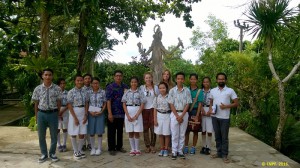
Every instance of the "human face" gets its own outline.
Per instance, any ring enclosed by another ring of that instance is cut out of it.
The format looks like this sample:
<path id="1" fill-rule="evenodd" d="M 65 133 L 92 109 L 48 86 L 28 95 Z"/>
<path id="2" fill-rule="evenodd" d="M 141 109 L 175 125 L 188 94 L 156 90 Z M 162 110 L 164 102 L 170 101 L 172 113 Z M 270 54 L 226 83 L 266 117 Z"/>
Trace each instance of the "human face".
<path id="1" fill-rule="evenodd" d="M 90 86 L 91 82 L 91 77 L 89 76 L 85 76 L 84 79 L 84 85 L 86 86 Z"/>
<path id="2" fill-rule="evenodd" d="M 64 90 L 66 85 L 66 82 L 63 80 L 62 80 L 59 85 L 59 87 L 62 89 L 60 90 Z"/>
<path id="3" fill-rule="evenodd" d="M 83 77 L 76 77 L 75 81 L 75 85 L 79 90 L 83 85 Z"/>
<path id="4" fill-rule="evenodd" d="M 93 91 L 98 91 L 100 86 L 99 83 L 99 81 L 95 80 L 93 80 L 91 84 L 93 89 Z"/>
<path id="5" fill-rule="evenodd" d="M 169 71 L 165 71 L 163 74 L 163 81 L 166 81 L 164 82 L 169 81 L 170 77 L 170 75 Z"/>
<path id="6" fill-rule="evenodd" d="M 183 86 L 184 80 L 184 76 L 182 75 L 178 75 L 177 74 L 176 79 L 177 86 Z"/>
<path id="7" fill-rule="evenodd" d="M 167 91 L 166 86 L 164 84 L 160 84 L 159 87 L 159 91 L 161 95 L 166 95 Z"/>
<path id="8" fill-rule="evenodd" d="M 150 74 L 146 74 L 144 78 L 145 84 L 147 85 L 151 85 L 153 80 L 152 76 Z"/>
<path id="9" fill-rule="evenodd" d="M 197 85 L 198 80 L 197 79 L 195 76 L 191 76 L 190 79 L 190 85 L 194 86 Z"/>
<path id="10" fill-rule="evenodd" d="M 122 82 L 123 76 L 121 73 L 116 73 L 114 76 L 114 81 L 119 84 Z"/>
<path id="11" fill-rule="evenodd" d="M 206 89 L 210 88 L 210 82 L 208 78 L 206 78 L 202 81 L 204 82 L 202 83 L 205 89 L 206 87 Z"/>
<path id="12" fill-rule="evenodd" d="M 51 83 L 53 79 L 53 75 L 51 71 L 44 71 L 42 77 L 42 78 L 45 84 L 46 83 Z"/>
<path id="13" fill-rule="evenodd" d="M 135 79 L 131 79 L 130 83 L 131 87 L 132 90 L 136 90 L 138 86 L 138 81 Z"/>
<path id="14" fill-rule="evenodd" d="M 217 80 L 217 82 L 218 86 L 222 88 L 225 87 L 226 83 L 226 80 L 224 75 L 218 75 Z"/>

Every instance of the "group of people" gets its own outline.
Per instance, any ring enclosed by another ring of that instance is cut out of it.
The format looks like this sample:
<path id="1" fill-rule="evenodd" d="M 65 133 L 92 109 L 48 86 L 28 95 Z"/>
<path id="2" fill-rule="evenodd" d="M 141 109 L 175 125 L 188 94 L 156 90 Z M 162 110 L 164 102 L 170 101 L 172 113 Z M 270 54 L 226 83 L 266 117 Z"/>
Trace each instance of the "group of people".
<path id="1" fill-rule="evenodd" d="M 224 163 L 229 163 L 228 154 L 228 136 L 230 121 L 230 109 L 238 106 L 238 99 L 234 90 L 226 86 L 227 76 L 223 73 L 217 73 L 216 78 L 218 87 L 211 89 L 211 80 L 208 76 L 202 79 L 201 87 L 197 87 L 198 81 L 198 75 L 194 73 L 189 75 L 190 87 L 184 86 L 186 75 L 182 72 L 176 73 L 175 77 L 176 85 L 172 82 L 170 70 L 165 70 L 162 75 L 162 80 L 157 86 L 153 82 L 153 77 L 150 72 L 146 72 L 143 77 L 145 83 L 141 86 L 138 77 L 131 77 L 129 87 L 122 82 L 123 78 L 123 72 L 119 70 L 114 71 L 114 82 L 107 85 L 105 89 L 100 88 L 100 79 L 87 74 L 83 76 L 77 74 L 74 79 L 75 87 L 69 91 L 65 90 L 66 81 L 62 77 L 58 80 L 57 85 L 52 82 L 53 78 L 53 71 L 50 69 L 44 69 L 42 75 L 43 83 L 35 88 L 32 99 L 35 104 L 35 111 L 38 129 L 39 142 L 42 156 L 38 159 L 40 163 L 45 162 L 50 157 L 52 161 L 58 161 L 56 154 L 56 146 L 59 152 L 66 152 L 67 133 L 71 136 L 74 159 L 81 159 L 86 157 L 84 150 L 89 149 L 91 156 L 100 155 L 102 151 L 102 138 L 105 128 L 105 118 L 104 111 L 107 111 L 107 136 L 108 150 L 110 155 L 116 155 L 116 152 L 126 153 L 127 152 L 123 147 L 123 130 L 124 124 L 126 133 L 128 133 L 131 150 L 129 152 L 129 156 L 138 156 L 142 154 L 139 145 L 140 132 L 144 134 L 145 153 L 156 153 L 156 135 L 159 136 L 160 149 L 158 155 L 168 157 L 171 150 L 171 157 L 174 161 L 178 157 L 184 159 L 186 154 L 194 155 L 196 152 L 196 147 L 198 139 L 198 133 L 202 131 L 202 148 L 199 153 L 209 155 L 213 158 L 223 158 Z M 45 137 L 47 127 L 49 127 L 51 136 L 51 146 L 48 154 Z M 215 135 L 217 154 L 210 154 L 212 137 L 213 132 Z M 189 149 L 189 133 L 193 131 L 193 143 Z M 95 135 L 97 135 L 97 149 L 95 142 Z"/>

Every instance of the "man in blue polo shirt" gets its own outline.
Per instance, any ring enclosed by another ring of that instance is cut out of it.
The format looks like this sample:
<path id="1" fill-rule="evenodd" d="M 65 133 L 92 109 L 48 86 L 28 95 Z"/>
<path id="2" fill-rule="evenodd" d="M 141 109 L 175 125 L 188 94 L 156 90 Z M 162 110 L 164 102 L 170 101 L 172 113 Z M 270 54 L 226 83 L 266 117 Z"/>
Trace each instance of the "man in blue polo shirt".
<path id="1" fill-rule="evenodd" d="M 34 103 L 34 109 L 38 127 L 38 131 L 39 143 L 42 156 L 39 158 L 38 162 L 41 163 L 47 160 L 48 156 L 47 146 L 46 141 L 46 131 L 47 127 L 49 127 L 51 138 L 51 143 L 49 152 L 49 156 L 54 163 L 59 160 L 56 155 L 57 138 L 58 122 L 58 111 L 61 107 L 61 89 L 56 84 L 52 83 L 53 77 L 53 70 L 49 69 L 44 69 L 42 75 L 43 83 L 39 85 L 35 88 L 32 96 L 32 100 Z"/>

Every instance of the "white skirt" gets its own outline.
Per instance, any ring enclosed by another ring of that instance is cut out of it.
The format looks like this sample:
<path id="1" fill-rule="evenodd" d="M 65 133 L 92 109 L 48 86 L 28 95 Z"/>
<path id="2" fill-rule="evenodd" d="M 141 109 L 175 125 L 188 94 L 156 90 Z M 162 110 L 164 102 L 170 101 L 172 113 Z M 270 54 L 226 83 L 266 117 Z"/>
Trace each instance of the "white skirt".
<path id="1" fill-rule="evenodd" d="M 129 122 L 127 117 L 126 114 L 124 120 L 125 126 L 126 133 L 127 132 L 143 132 L 143 125 L 142 112 L 137 119 L 138 120 L 132 121 L 134 122 Z M 127 106 L 127 109 L 130 117 L 134 117 L 139 109 L 141 107 L 139 106 Z"/>
<path id="2" fill-rule="evenodd" d="M 63 113 L 62 118 L 63 119 L 59 118 L 58 125 L 58 129 L 67 129 L 68 127 L 69 114 L 69 110 L 67 110 Z M 66 107 L 61 107 L 60 111 L 61 110 L 65 108 L 68 108 Z"/>
<path id="3" fill-rule="evenodd" d="M 83 106 L 82 108 L 78 107 L 74 107 L 74 112 L 77 117 L 78 121 L 79 119 L 79 124 L 77 127 L 75 124 L 73 116 L 70 113 L 69 116 L 68 131 L 69 135 L 73 136 L 81 134 L 82 135 L 86 134 L 87 132 L 87 126 L 88 122 L 87 121 L 84 125 L 83 122 L 83 121 L 85 114 L 85 109 Z"/>
<path id="4" fill-rule="evenodd" d="M 170 118 L 170 113 L 166 114 L 164 114 L 157 112 L 157 118 L 158 126 L 154 126 L 154 132 L 158 135 L 165 135 L 163 136 L 169 135 L 171 134 L 170 123 L 171 119 Z"/>
<path id="5" fill-rule="evenodd" d="M 212 117 L 210 116 L 202 116 L 202 132 L 214 133 L 212 132 L 214 132 L 212 122 Z M 203 107 L 205 112 L 207 113 L 209 111 L 209 107 Z"/>

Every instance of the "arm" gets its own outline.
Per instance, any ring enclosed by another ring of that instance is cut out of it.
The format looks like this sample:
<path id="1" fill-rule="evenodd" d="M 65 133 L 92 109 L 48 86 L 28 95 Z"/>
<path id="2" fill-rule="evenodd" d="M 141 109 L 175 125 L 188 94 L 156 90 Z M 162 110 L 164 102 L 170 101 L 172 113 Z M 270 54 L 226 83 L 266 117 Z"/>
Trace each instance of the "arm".
<path id="1" fill-rule="evenodd" d="M 139 109 L 133 119 L 133 120 L 137 120 L 139 116 L 142 112 L 142 111 L 144 108 L 144 103 L 142 103 Z"/>
<path id="2" fill-rule="evenodd" d="M 197 110 L 195 122 L 198 122 L 198 120 L 201 120 L 201 116 L 200 113 L 201 115 L 202 104 L 203 103 L 199 102 Z M 200 117 L 200 118 L 199 119 L 199 117 Z"/>
<path id="3" fill-rule="evenodd" d="M 179 121 L 180 123 L 183 122 L 183 118 L 186 113 L 188 112 L 189 108 L 189 104 L 186 104 L 184 108 L 183 112 L 181 116 L 179 116 Z"/>
<path id="4" fill-rule="evenodd" d="M 85 104 L 85 115 L 83 120 L 83 124 L 85 124 L 87 122 L 88 116 L 89 103 L 87 101 Z"/>
<path id="5" fill-rule="evenodd" d="M 123 107 L 125 114 L 127 117 L 129 122 L 132 122 L 133 121 L 129 114 L 127 109 L 126 102 L 123 102 Z"/>
<path id="6" fill-rule="evenodd" d="M 179 118 L 179 116 L 174 105 L 170 103 L 169 102 L 170 108 L 172 112 L 175 116 L 177 118 Z"/>
<path id="7" fill-rule="evenodd" d="M 111 108 L 111 100 L 108 100 L 107 103 L 108 116 L 108 120 L 111 122 L 113 122 L 114 119 Z"/>
<path id="8" fill-rule="evenodd" d="M 107 104 L 107 102 L 104 102 L 101 110 L 99 115 L 103 114 L 104 110 L 105 111 Z"/>
<path id="9" fill-rule="evenodd" d="M 158 126 L 157 119 L 157 110 L 158 109 L 154 108 L 154 125 L 157 126 Z"/>
<path id="10" fill-rule="evenodd" d="M 220 108 L 223 109 L 230 108 L 234 108 L 239 106 L 239 102 L 237 97 L 236 99 L 233 99 L 233 102 L 231 104 L 225 105 L 222 103 L 221 102 Z"/>
<path id="11" fill-rule="evenodd" d="M 207 116 L 211 116 L 209 115 L 213 114 L 212 109 L 213 103 L 213 99 L 210 99 L 210 100 L 209 113 L 208 111 Z"/>
<path id="12" fill-rule="evenodd" d="M 77 117 L 71 104 L 69 103 L 68 102 L 67 106 L 69 110 L 71 115 L 73 116 L 76 127 L 77 126 L 79 125 L 79 122 Z"/>
<path id="13" fill-rule="evenodd" d="M 36 120 L 36 124 L 37 123 L 37 119 L 38 115 L 37 117 L 38 113 L 38 107 L 39 101 L 35 101 L 34 104 L 34 108 Z"/>

